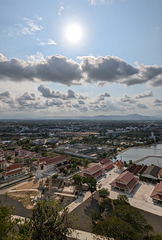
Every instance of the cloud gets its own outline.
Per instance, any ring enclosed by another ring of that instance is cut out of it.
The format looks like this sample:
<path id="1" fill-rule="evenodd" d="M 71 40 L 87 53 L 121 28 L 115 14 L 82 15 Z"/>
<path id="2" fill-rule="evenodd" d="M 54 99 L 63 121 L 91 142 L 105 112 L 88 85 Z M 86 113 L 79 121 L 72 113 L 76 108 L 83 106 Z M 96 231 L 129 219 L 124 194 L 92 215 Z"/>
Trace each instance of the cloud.
<path id="1" fill-rule="evenodd" d="M 126 78 L 128 78 L 135 74 L 139 73 L 138 69 L 133 67 L 117 57 L 112 57 L 108 56 L 104 57 L 98 57 L 96 58 L 92 56 L 86 56 L 82 57 L 78 57 L 81 61 L 82 59 L 81 66 L 82 70 L 86 75 L 86 81 L 88 82 L 99 81 L 110 82 L 108 83 L 115 82 L 119 82 L 119 83 Z"/>
<path id="2" fill-rule="evenodd" d="M 78 98 L 77 97 L 76 93 L 73 90 L 69 89 L 68 88 L 67 94 L 62 93 L 58 91 L 51 90 L 51 89 L 43 85 L 41 85 L 37 88 L 39 89 L 37 90 L 41 92 L 43 97 L 48 98 L 59 98 L 63 100 L 74 99 Z"/>
<path id="3" fill-rule="evenodd" d="M 80 85 L 86 83 L 101 83 L 105 84 L 116 83 L 123 84 L 129 86 L 147 83 L 155 87 L 162 86 L 162 66 L 146 66 L 136 63 L 136 67 L 133 67 L 117 57 L 105 56 L 107 57 L 97 57 L 89 56 L 77 57 L 81 60 L 80 64 L 73 60 L 60 55 L 50 56 L 45 59 L 42 54 L 38 52 L 36 55 L 30 56 L 27 59 L 27 61 L 16 59 L 7 60 L 3 54 L 0 54 L 0 80 L 22 81 L 26 80 L 35 81 L 47 81 L 60 83 L 68 86 L 73 85 Z M 138 96 L 139 98 L 146 97 L 148 93 L 145 93 L 145 96 Z"/>
<path id="4" fill-rule="evenodd" d="M 154 96 L 153 95 L 152 91 L 147 91 L 149 92 L 145 92 L 137 95 L 135 98 L 138 99 L 150 97 Z"/>
<path id="5" fill-rule="evenodd" d="M 52 39 L 48 39 L 47 41 L 39 43 L 40 46 L 55 45 L 57 45 L 57 43 Z"/>
<path id="6" fill-rule="evenodd" d="M 140 109 L 148 109 L 148 107 L 144 104 L 139 104 L 141 103 L 137 104 L 137 107 Z"/>
<path id="7" fill-rule="evenodd" d="M 24 18 L 23 20 L 23 24 L 17 24 L 15 28 L 10 30 L 9 33 L 10 36 L 15 36 L 30 35 L 34 35 L 35 33 L 40 31 L 43 30 L 43 26 L 38 22 L 42 21 L 42 18 L 38 16 L 37 15 L 35 19 Z"/>
<path id="8" fill-rule="evenodd" d="M 30 100 L 31 101 L 36 100 L 35 94 L 31 93 L 31 94 L 27 92 L 25 93 L 21 96 L 15 99 L 18 101 L 25 101 Z"/>
<path id="9" fill-rule="evenodd" d="M 10 98 L 10 94 L 9 91 L 5 91 L 5 92 L 0 93 L 0 100 L 7 99 L 5 98 Z"/>
<path id="10" fill-rule="evenodd" d="M 101 101 L 104 101 L 106 99 L 104 98 L 110 97 L 110 94 L 105 92 L 104 94 L 100 94 L 98 98 L 100 102 Z"/>
<path id="11" fill-rule="evenodd" d="M 58 55 L 50 57 L 47 57 L 46 61 L 42 59 L 42 60 L 38 62 L 29 62 L 17 59 L 13 59 L 5 61 L 1 61 L 0 64 L 0 80 L 4 80 L 6 79 L 18 82 L 20 81 L 27 80 L 35 81 L 36 79 L 44 81 L 58 82 L 66 85 L 77 84 L 78 84 L 82 77 L 82 73 L 79 64 L 72 60 L 62 56 Z M 2 56 L 1 57 L 1 59 L 5 59 Z"/>
<path id="12" fill-rule="evenodd" d="M 89 0 L 89 1 L 91 5 L 102 4 L 112 4 L 114 0 Z"/>
<path id="13" fill-rule="evenodd" d="M 154 102 L 155 106 L 162 106 L 162 100 L 156 99 Z"/>
<path id="14" fill-rule="evenodd" d="M 85 102 L 81 100 L 78 100 L 78 103 L 81 104 L 85 104 Z"/>
<path id="15" fill-rule="evenodd" d="M 61 16 L 64 9 L 64 3 L 62 2 L 60 2 L 60 7 L 58 13 L 59 16 Z"/>
<path id="16" fill-rule="evenodd" d="M 53 99 L 52 101 L 48 100 L 46 101 L 45 105 L 49 107 L 55 106 L 58 107 L 64 104 L 63 103 L 63 102 L 59 100 Z"/>
<path id="17" fill-rule="evenodd" d="M 129 95 L 125 95 L 124 98 L 121 98 L 121 102 L 129 103 L 133 104 L 137 102 L 136 101 L 128 96 Z"/>

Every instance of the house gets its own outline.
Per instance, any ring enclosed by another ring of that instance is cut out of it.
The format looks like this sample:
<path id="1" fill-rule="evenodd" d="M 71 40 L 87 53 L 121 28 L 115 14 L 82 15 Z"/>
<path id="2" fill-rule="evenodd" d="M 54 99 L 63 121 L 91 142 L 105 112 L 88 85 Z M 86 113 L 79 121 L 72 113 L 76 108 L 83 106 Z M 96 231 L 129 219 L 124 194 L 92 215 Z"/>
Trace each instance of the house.
<path id="1" fill-rule="evenodd" d="M 146 177 L 146 178 L 158 180 L 158 175 L 161 169 L 160 167 L 153 165 L 149 166 L 148 166 L 142 174 L 142 177 Z"/>
<path id="2" fill-rule="evenodd" d="M 130 193 L 135 187 L 138 184 L 139 178 L 134 176 L 133 174 L 128 171 L 124 171 L 126 172 L 121 173 L 117 178 L 110 183 L 112 189 L 116 188 L 125 192 L 126 192 Z"/>
<path id="3" fill-rule="evenodd" d="M 54 170 L 63 171 L 64 169 L 69 167 L 69 164 L 65 155 L 61 156 L 59 156 L 54 158 L 50 157 L 42 157 L 38 159 L 39 160 L 33 162 L 33 166 L 37 169 L 39 165 L 42 168 L 40 169 L 44 171 L 42 172 L 49 172 Z"/>
<path id="4" fill-rule="evenodd" d="M 0 150 L 0 170 L 3 169 L 5 169 L 6 165 L 6 163 L 7 163 L 4 155 L 4 151 L 2 150 Z"/>
<path id="5" fill-rule="evenodd" d="M 162 182 L 158 183 L 157 183 L 154 189 L 153 190 L 153 191 L 150 196 L 154 201 L 158 201 L 162 202 Z"/>
<path id="6" fill-rule="evenodd" d="M 158 174 L 158 179 L 161 180 L 162 180 L 162 168 L 161 168 Z"/>
<path id="7" fill-rule="evenodd" d="M 88 177 L 90 176 L 95 178 L 96 179 L 97 179 L 104 175 L 105 173 L 105 171 L 100 164 L 97 164 L 93 166 L 84 170 L 82 175 L 84 176 L 82 177 Z"/>
<path id="8" fill-rule="evenodd" d="M 105 170 L 109 170 L 113 168 L 114 166 L 113 162 L 107 157 L 107 158 L 99 160 L 100 162 L 100 163 Z"/>
<path id="9" fill-rule="evenodd" d="M 135 163 L 133 164 L 127 168 L 127 172 L 128 171 L 134 174 L 135 175 L 140 175 L 146 170 L 147 166 L 146 165 L 142 166 L 144 165 L 136 165 Z"/>
<path id="10" fill-rule="evenodd" d="M 2 179 L 7 180 L 12 180 L 19 177 L 24 175 L 25 173 L 25 169 L 24 169 L 22 164 L 21 163 L 17 163 L 12 165 L 11 165 L 6 168 L 5 171 L 2 172 Z"/>

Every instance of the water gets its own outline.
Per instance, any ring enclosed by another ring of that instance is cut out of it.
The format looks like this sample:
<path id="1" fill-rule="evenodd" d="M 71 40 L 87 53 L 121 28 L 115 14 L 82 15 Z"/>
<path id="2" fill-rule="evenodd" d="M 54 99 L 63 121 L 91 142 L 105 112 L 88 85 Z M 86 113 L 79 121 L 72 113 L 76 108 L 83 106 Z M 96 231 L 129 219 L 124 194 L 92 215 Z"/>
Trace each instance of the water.
<path id="1" fill-rule="evenodd" d="M 131 159 L 134 162 L 142 158 L 149 156 L 154 156 L 161 157 L 161 158 L 151 157 L 153 158 L 147 158 L 149 159 L 139 163 L 149 165 L 153 164 L 158 165 L 160 165 L 162 167 L 162 144 L 156 144 L 158 145 L 153 145 L 149 147 L 145 147 L 135 148 L 130 149 L 116 156 L 118 160 L 126 161 L 128 163 Z M 159 164 L 156 163 L 159 162 Z M 150 164 L 147 164 L 148 163 Z"/>

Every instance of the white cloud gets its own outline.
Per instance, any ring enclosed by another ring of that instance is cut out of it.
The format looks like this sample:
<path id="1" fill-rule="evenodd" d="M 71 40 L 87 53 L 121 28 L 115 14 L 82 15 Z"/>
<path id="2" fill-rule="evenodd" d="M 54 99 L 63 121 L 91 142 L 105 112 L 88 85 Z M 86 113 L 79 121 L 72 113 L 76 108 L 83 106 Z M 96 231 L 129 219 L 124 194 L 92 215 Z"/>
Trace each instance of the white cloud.
<path id="1" fill-rule="evenodd" d="M 25 23 L 21 24 L 17 24 L 14 28 L 9 31 L 9 35 L 12 36 L 16 36 L 29 35 L 33 35 L 38 32 L 43 30 L 43 26 L 40 24 L 39 23 L 42 19 L 42 18 L 38 16 L 34 19 L 24 18 L 23 21 Z"/>
<path id="2" fill-rule="evenodd" d="M 47 39 L 49 40 L 39 43 L 40 46 L 55 45 L 57 45 L 57 44 L 53 39 Z"/>
<path id="3" fill-rule="evenodd" d="M 114 0 L 89 0 L 89 1 L 91 5 L 102 4 L 112 4 Z"/>
<path id="4" fill-rule="evenodd" d="M 64 9 L 64 3 L 62 2 L 60 2 L 60 7 L 58 13 L 59 16 L 61 16 Z"/>

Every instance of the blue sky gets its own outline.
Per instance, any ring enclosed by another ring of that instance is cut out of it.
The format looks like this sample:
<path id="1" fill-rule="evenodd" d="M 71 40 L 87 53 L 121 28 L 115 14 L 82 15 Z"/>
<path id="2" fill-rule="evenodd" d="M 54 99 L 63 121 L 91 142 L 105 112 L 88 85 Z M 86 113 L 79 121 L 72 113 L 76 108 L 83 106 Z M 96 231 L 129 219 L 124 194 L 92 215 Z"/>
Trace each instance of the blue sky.
<path id="1" fill-rule="evenodd" d="M 135 113 L 146 115 L 162 115 L 162 43 L 162 17 L 161 13 L 162 5 L 162 0 L 68 0 L 64 1 L 22 0 L 0 0 L 0 106 L 0 118 L 36 118 L 62 116 L 101 115 L 123 115 Z M 75 25 L 82 34 L 75 43 L 76 31 L 67 38 L 67 28 Z"/>

